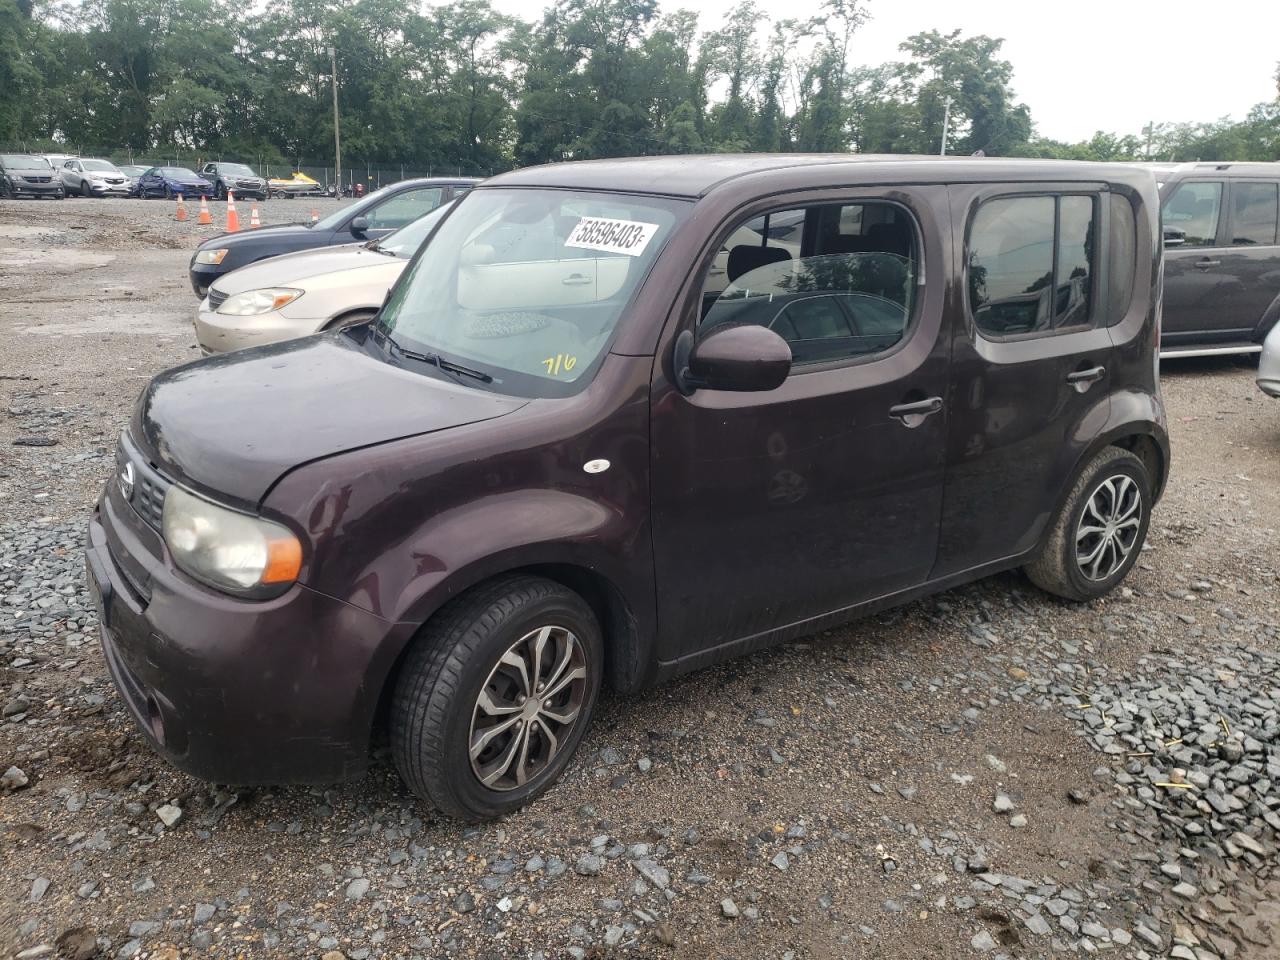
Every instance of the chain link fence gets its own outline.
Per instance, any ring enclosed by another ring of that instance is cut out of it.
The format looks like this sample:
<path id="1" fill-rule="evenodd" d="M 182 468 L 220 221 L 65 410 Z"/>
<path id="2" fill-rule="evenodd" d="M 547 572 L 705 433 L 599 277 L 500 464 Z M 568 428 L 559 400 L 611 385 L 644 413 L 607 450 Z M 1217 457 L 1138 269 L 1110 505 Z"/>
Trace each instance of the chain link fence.
<path id="1" fill-rule="evenodd" d="M 128 149 L 76 144 L 58 144 L 48 141 L 0 142 L 0 152 L 45 155 L 60 155 L 103 158 L 117 164 L 134 164 L 147 167 L 163 165 L 185 167 L 198 171 L 205 163 L 216 161 L 245 163 L 266 178 L 289 178 L 296 171 L 312 178 L 326 188 L 335 183 L 335 168 L 331 160 L 315 160 L 301 159 L 295 163 L 268 159 L 261 154 L 255 156 L 195 150 L 175 146 L 161 147 L 138 153 Z M 369 191 L 406 179 L 439 176 L 467 176 L 484 178 L 508 170 L 510 166 L 482 166 L 464 164 L 426 164 L 419 162 L 353 161 L 342 165 L 341 178 L 344 189 L 349 191 L 359 182 Z"/>

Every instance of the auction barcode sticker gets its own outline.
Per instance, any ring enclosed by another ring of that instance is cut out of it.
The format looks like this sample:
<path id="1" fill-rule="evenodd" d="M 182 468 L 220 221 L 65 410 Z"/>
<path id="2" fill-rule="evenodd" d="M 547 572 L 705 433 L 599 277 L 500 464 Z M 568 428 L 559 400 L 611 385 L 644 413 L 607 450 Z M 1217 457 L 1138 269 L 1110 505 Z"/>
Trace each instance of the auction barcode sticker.
<path id="1" fill-rule="evenodd" d="M 641 255 L 659 228 L 660 225 L 642 222 L 601 218 L 591 218 L 583 217 L 574 228 L 565 243 L 566 247 L 578 248 L 636 256 Z"/>

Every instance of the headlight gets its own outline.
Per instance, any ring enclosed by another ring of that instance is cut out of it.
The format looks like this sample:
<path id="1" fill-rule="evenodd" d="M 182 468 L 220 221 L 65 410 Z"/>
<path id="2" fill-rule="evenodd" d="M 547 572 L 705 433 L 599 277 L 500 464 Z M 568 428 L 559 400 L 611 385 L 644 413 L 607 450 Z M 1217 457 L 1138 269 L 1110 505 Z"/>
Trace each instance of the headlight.
<path id="1" fill-rule="evenodd" d="M 174 485 L 167 490 L 163 511 L 164 539 L 176 564 L 193 577 L 214 587 L 236 593 L 264 596 L 275 593 L 296 580 L 301 567 L 302 551 L 300 541 L 286 528 L 273 522 L 221 507 Z"/>
<path id="2" fill-rule="evenodd" d="M 220 249 L 202 250 L 198 252 L 195 259 L 197 263 L 216 265 L 221 263 L 229 251 L 225 247 Z"/>
<path id="3" fill-rule="evenodd" d="M 241 293 L 230 297 L 215 311 L 221 315 L 243 316 L 259 315 L 278 309 L 300 297 L 303 291 L 289 288 L 268 288 Z"/>

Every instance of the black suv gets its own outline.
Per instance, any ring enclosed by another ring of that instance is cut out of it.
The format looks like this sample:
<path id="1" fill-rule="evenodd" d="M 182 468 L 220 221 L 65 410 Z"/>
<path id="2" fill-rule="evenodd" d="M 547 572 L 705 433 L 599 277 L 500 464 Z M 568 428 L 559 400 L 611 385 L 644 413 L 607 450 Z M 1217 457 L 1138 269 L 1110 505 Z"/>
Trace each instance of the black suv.
<path id="1" fill-rule="evenodd" d="M 238 197 L 266 201 L 268 194 L 267 180 L 260 176 L 247 165 L 233 162 L 208 162 L 199 170 L 203 177 L 214 184 L 215 198 L 225 200 L 229 191 Z"/>
<path id="2" fill-rule="evenodd" d="M 1189 163 L 1155 167 L 1162 203 L 1165 273 L 1161 357 L 1261 352 L 1263 341 L 1280 314 L 1280 163 Z"/>

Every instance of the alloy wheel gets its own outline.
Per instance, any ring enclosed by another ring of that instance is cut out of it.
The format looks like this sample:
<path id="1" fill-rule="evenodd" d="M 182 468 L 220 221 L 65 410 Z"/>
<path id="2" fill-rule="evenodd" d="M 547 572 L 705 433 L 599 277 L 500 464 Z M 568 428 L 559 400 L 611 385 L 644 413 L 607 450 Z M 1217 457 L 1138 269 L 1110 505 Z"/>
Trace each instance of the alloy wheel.
<path id="1" fill-rule="evenodd" d="M 510 791 L 531 783 L 550 767 L 563 743 L 567 742 L 579 721 L 588 689 L 588 669 L 584 646 L 575 634 L 563 626 L 547 625 L 528 632 L 508 648 L 488 676 L 473 708 L 468 745 L 472 771 L 483 786 L 496 791 Z"/>
<path id="2" fill-rule="evenodd" d="M 1103 581 L 1114 575 L 1126 562 L 1136 543 L 1141 529 L 1143 504 L 1140 486 L 1127 474 L 1116 474 L 1102 481 L 1089 496 L 1077 526 L 1076 537 L 1076 562 L 1081 574 L 1091 581 Z"/>

